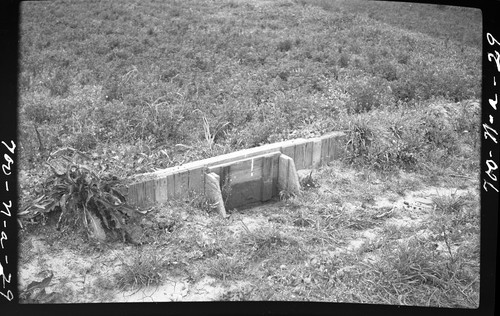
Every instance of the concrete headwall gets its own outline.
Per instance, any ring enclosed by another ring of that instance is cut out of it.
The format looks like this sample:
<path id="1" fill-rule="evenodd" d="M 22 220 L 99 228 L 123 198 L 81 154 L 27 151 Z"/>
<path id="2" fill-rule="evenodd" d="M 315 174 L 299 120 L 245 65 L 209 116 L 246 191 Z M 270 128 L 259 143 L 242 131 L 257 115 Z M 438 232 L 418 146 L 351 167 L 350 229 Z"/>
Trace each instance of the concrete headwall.
<path id="1" fill-rule="evenodd" d="M 307 139 L 297 139 L 260 146 L 210 158 L 196 161 L 179 166 L 169 168 L 151 173 L 140 174 L 133 178 L 133 182 L 128 189 L 128 203 L 142 207 L 184 197 L 191 192 L 205 194 L 205 175 L 210 172 L 216 173 L 220 179 L 221 188 L 229 184 L 231 188 L 231 194 L 227 202 L 229 207 L 236 207 L 244 203 L 250 203 L 267 200 L 279 193 L 277 184 L 279 164 L 279 155 L 283 154 L 293 159 L 296 170 L 307 169 L 312 169 L 341 157 L 345 140 L 345 134 L 341 132 L 333 132 L 320 137 Z"/>

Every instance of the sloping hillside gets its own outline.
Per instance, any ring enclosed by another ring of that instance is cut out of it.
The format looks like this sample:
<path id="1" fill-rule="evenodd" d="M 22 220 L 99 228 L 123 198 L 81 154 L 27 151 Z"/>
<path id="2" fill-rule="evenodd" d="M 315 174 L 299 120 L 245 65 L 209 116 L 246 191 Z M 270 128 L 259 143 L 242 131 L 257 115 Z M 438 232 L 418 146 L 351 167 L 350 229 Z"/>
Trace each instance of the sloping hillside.
<path id="1" fill-rule="evenodd" d="M 347 1 L 306 0 L 252 1 L 132 1 L 28 2 L 22 3 L 19 126 L 21 208 L 45 192 L 43 183 L 53 171 L 44 162 L 55 162 L 54 153 L 68 147 L 65 158 L 93 170 L 97 176 L 123 180 L 129 176 L 276 141 L 320 135 L 339 130 L 347 133 L 343 160 L 317 170 L 303 184 L 303 194 L 248 210 L 233 210 L 226 221 L 209 210 L 199 197 L 160 205 L 149 212 L 137 226 L 136 246 L 117 239 L 101 245 L 83 233 L 66 228 L 56 231 L 57 216 L 52 214 L 25 222 L 20 234 L 20 285 L 24 302 L 67 302 L 179 300 L 311 300 L 477 308 L 479 300 L 479 199 L 477 175 L 479 171 L 479 121 L 481 18 L 477 11 L 454 7 Z M 45 292 L 28 286 L 45 278 Z"/>

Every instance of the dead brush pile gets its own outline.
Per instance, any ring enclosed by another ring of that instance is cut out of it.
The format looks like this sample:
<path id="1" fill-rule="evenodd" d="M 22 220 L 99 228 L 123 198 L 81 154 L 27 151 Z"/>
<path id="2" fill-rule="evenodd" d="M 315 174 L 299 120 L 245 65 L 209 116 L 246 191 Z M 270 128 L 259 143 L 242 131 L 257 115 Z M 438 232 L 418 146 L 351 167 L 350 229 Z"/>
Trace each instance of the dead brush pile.
<path id="1" fill-rule="evenodd" d="M 74 154 L 73 159 L 63 156 L 65 163 L 54 166 L 46 161 L 47 166 L 51 169 L 53 174 L 44 181 L 43 185 L 42 194 L 35 199 L 22 211 L 18 214 L 20 226 L 24 227 L 22 223 L 27 221 L 36 222 L 40 219 L 45 220 L 49 217 L 57 217 L 56 230 L 72 228 L 78 231 L 83 227 L 89 237 L 104 241 L 107 237 L 127 239 L 130 225 L 136 223 L 138 219 L 145 211 L 128 205 L 125 197 L 121 192 L 122 183 L 116 176 L 95 172 L 88 166 L 78 163 Z"/>

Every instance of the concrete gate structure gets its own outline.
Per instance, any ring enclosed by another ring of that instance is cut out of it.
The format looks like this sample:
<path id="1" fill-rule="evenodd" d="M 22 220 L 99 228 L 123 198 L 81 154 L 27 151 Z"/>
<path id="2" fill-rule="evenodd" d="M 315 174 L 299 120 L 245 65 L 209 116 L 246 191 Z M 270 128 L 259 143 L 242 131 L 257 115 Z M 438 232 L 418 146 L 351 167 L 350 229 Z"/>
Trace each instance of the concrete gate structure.
<path id="1" fill-rule="evenodd" d="M 345 134 L 341 132 L 333 132 L 320 137 L 307 139 L 296 139 L 243 150 L 149 173 L 137 175 L 133 178 L 133 183 L 128 186 L 128 204 L 145 207 L 175 199 L 185 198 L 190 194 L 203 194 L 210 198 L 213 202 L 218 204 L 217 208 L 225 217 L 225 208 L 232 208 L 249 206 L 253 204 L 267 201 L 278 195 L 280 191 L 286 190 L 291 193 L 298 193 L 300 189 L 298 182 L 297 170 L 317 168 L 321 165 L 337 159 L 342 155 Z M 226 194 L 226 202 L 222 200 L 221 194 L 223 190 Z"/>

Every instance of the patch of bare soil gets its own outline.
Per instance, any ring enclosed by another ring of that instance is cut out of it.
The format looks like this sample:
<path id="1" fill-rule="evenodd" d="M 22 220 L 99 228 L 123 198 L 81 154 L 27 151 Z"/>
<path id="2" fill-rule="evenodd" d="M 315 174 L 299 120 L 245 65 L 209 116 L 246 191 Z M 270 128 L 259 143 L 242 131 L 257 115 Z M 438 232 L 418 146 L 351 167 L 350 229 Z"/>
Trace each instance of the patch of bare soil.
<path id="1" fill-rule="evenodd" d="M 425 189 L 409 192 L 403 197 L 398 199 L 394 202 L 390 202 L 386 197 L 377 197 L 375 203 L 372 207 L 381 216 L 385 215 L 389 216 L 382 225 L 376 227 L 358 231 L 355 237 L 347 241 L 347 246 L 338 250 L 339 251 L 357 252 L 363 245 L 381 241 L 384 233 L 382 226 L 391 225 L 398 229 L 405 229 L 420 228 L 422 224 L 427 221 L 435 210 L 435 207 L 427 208 L 419 208 L 409 209 L 405 208 L 405 204 L 413 204 L 419 198 L 425 198 L 429 200 L 441 196 L 452 196 L 450 195 L 463 196 L 475 192 L 475 190 L 468 190 L 445 187 L 429 187 Z M 415 232 L 414 236 L 424 239 L 428 238 L 429 231 L 425 229 L 421 229 Z M 443 242 L 438 245 L 438 250 L 443 249 Z M 373 254 L 370 254 L 370 260 L 374 260 Z M 348 205 L 353 206 L 349 203 L 345 203 Z"/>
<path id="2" fill-rule="evenodd" d="M 130 290 L 107 288 L 106 281 L 110 281 L 114 275 L 122 272 L 125 264 L 131 259 L 130 255 L 134 253 L 131 246 L 125 246 L 121 249 L 117 248 L 87 256 L 83 255 L 77 251 L 52 246 L 42 237 L 38 235 L 29 236 L 23 243 L 22 247 L 28 247 L 32 250 L 24 250 L 30 253 L 31 259 L 21 258 L 21 263 L 19 269 L 19 288 L 23 291 L 34 281 L 39 282 L 49 274 L 53 274 L 50 284 L 43 289 L 48 294 L 55 293 L 55 302 L 87 303 L 94 302 L 150 302 L 173 301 L 211 301 L 216 300 L 226 291 L 212 278 L 206 277 L 194 283 L 190 283 L 186 278 L 175 276 L 167 276 L 165 282 L 159 285 Z"/>

